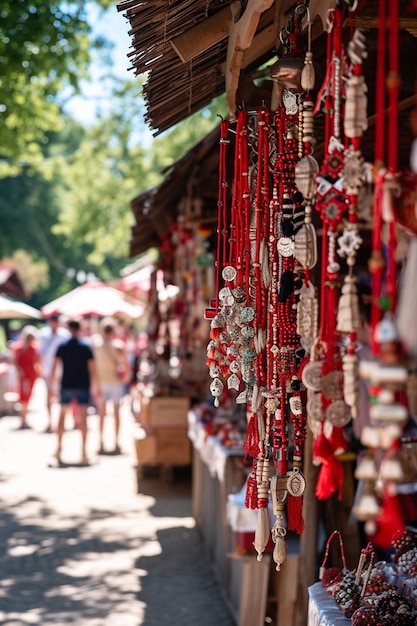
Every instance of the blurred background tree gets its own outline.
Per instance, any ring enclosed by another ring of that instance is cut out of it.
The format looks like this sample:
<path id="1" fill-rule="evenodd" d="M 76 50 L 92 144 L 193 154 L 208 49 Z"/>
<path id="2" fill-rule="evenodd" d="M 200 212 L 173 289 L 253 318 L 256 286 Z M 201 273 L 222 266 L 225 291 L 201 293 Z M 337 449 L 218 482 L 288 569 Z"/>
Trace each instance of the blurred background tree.
<path id="1" fill-rule="evenodd" d="M 115 2 L 108 0 L 0 0 L 0 217 L 2 224 L 0 235 L 0 260 L 6 258 L 18 267 L 27 288 L 32 295 L 31 304 L 39 306 L 75 286 L 82 276 L 95 275 L 104 280 L 118 276 L 121 268 L 128 264 L 128 245 L 133 216 L 129 205 L 133 197 L 162 181 L 161 170 L 179 157 L 218 123 L 217 113 L 223 113 L 220 101 L 150 142 L 143 119 L 142 79 L 123 80 L 112 74 L 112 42 L 94 32 L 90 10 L 93 4 L 99 11 L 117 11 Z M 88 79 L 93 55 L 99 55 L 102 64 L 108 68 L 106 79 L 113 88 L 103 111 L 98 110 L 93 124 L 83 124 L 65 113 L 65 106 L 81 89 Z"/>

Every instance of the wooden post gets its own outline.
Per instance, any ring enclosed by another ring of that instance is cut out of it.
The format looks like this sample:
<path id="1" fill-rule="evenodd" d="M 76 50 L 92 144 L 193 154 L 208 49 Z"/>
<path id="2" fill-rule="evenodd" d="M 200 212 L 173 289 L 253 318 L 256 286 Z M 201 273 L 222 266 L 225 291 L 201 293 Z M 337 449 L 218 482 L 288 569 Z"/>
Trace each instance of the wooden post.
<path id="1" fill-rule="evenodd" d="M 305 521 L 305 529 L 300 539 L 300 560 L 301 566 L 298 570 L 298 590 L 297 595 L 298 601 L 296 606 L 294 626 L 306 626 L 308 615 L 308 587 L 317 581 L 317 554 L 318 532 L 318 518 L 317 520 L 318 503 L 315 495 L 315 491 L 318 469 L 312 464 L 313 435 L 310 429 L 308 429 L 305 445 L 304 454 L 304 470 L 306 481 L 306 490 L 304 496 L 303 513 Z"/>

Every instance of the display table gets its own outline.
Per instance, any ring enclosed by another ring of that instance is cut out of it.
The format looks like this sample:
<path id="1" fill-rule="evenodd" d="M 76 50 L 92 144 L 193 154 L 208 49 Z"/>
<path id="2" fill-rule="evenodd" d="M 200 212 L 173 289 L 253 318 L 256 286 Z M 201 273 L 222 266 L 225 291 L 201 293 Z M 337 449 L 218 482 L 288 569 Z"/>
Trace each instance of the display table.
<path id="1" fill-rule="evenodd" d="M 193 515 L 202 534 L 207 553 L 215 572 L 224 596 L 239 626 L 264 626 L 268 599 L 277 604 L 275 620 L 281 626 L 295 624 L 297 604 L 297 578 L 300 564 L 298 539 L 292 538 L 287 541 L 287 558 L 280 572 L 276 572 L 271 553 L 266 552 L 262 560 L 258 561 L 254 552 L 242 552 L 242 546 L 235 531 L 239 525 L 239 530 L 253 530 L 253 521 L 254 511 L 241 511 L 240 524 L 233 523 L 230 506 L 231 501 L 237 502 L 250 470 L 242 462 L 244 455 L 243 450 L 223 446 L 215 436 L 209 436 L 193 411 L 188 411 L 188 435 L 193 445 L 193 466 L 192 481 Z M 252 541 L 247 541 L 249 548 Z"/>
<path id="2" fill-rule="evenodd" d="M 308 588 L 309 596 L 308 621 L 308 626 L 347 626 L 351 624 L 351 620 L 346 618 L 330 593 L 326 589 L 322 587 L 321 582 L 318 582 Z"/>
<path id="3" fill-rule="evenodd" d="M 216 437 L 208 436 L 193 411 L 188 411 L 188 434 L 193 446 L 193 477 L 192 481 L 193 515 L 203 536 L 205 546 L 225 598 L 239 626 L 264 626 L 271 562 L 270 555 L 265 555 L 261 562 L 257 561 L 255 553 L 241 554 L 235 550 L 235 534 L 227 521 L 227 507 L 228 495 L 240 491 L 246 480 L 246 472 L 242 462 L 244 454 L 242 450 L 229 448 L 221 445 Z"/>

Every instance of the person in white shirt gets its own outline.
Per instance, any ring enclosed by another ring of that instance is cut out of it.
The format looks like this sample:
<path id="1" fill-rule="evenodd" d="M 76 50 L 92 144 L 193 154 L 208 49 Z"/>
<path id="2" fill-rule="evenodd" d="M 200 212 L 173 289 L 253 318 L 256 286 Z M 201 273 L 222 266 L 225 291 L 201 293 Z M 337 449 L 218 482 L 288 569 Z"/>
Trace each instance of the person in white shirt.
<path id="1" fill-rule="evenodd" d="M 125 342 L 117 336 L 115 319 L 105 318 L 101 323 L 101 333 L 94 336 L 93 341 L 93 348 L 101 389 L 101 397 L 98 402 L 99 424 L 99 454 L 106 454 L 104 443 L 104 422 L 106 413 L 107 403 L 112 404 L 114 421 L 114 447 L 110 454 L 120 454 L 119 438 L 120 424 L 120 405 L 126 392 L 126 383 L 131 379 L 130 366 L 128 360 Z"/>
<path id="2" fill-rule="evenodd" d="M 70 338 L 70 332 L 65 328 L 60 325 L 60 317 L 57 313 L 48 318 L 48 324 L 39 330 L 39 350 L 42 360 L 42 375 L 45 382 L 47 394 L 47 421 L 46 432 L 53 432 L 52 423 L 52 411 L 51 409 L 53 400 L 58 397 L 58 386 L 56 382 L 53 386 L 51 379 L 52 368 L 57 350 L 59 346 Z"/>

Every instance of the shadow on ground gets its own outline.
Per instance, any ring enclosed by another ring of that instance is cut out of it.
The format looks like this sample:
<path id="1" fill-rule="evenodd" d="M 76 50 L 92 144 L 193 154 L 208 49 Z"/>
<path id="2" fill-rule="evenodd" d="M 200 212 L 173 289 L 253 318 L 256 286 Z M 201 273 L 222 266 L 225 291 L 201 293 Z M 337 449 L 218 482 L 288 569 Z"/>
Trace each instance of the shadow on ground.
<path id="1" fill-rule="evenodd" d="M 235 626 L 235 623 L 222 598 L 221 590 L 213 574 L 198 529 L 193 528 L 171 528 L 157 532 L 162 552 L 156 555 L 139 558 L 136 566 L 147 571 L 147 575 L 141 579 L 142 588 L 138 595 L 138 599 L 145 604 L 145 621 L 146 626 L 212 626 Z M 156 604 L 154 598 L 161 598 Z"/>
<path id="2" fill-rule="evenodd" d="M 89 527 L 96 520 L 104 520 L 115 517 L 113 511 L 91 509 L 87 517 L 68 517 L 64 528 L 54 528 L 54 512 L 39 499 L 32 497 L 19 503 L 16 507 L 37 505 L 38 513 L 47 523 L 25 523 L 0 503 L 0 614 L 6 615 L 36 613 L 40 618 L 30 623 L 52 624 L 87 623 L 89 619 L 103 619 L 127 602 L 134 606 L 134 593 L 138 587 L 131 578 L 138 575 L 134 570 L 126 571 L 126 556 L 141 549 L 148 539 L 123 536 L 119 539 L 114 539 L 114 533 L 92 533 Z M 18 622 L 15 617 L 1 620 L 2 624 L 15 624 L 28 622 Z"/>

